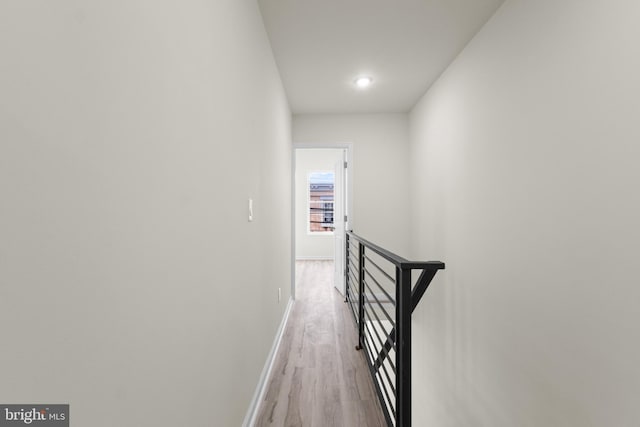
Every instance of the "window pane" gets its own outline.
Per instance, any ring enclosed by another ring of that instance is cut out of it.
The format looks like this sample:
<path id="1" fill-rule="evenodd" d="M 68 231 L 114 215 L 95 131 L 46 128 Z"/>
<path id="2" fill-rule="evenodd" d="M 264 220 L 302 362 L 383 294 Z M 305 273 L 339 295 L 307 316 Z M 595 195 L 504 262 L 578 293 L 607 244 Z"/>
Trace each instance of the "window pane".
<path id="1" fill-rule="evenodd" d="M 312 172 L 309 176 L 309 232 L 332 232 L 334 220 L 334 172 Z"/>

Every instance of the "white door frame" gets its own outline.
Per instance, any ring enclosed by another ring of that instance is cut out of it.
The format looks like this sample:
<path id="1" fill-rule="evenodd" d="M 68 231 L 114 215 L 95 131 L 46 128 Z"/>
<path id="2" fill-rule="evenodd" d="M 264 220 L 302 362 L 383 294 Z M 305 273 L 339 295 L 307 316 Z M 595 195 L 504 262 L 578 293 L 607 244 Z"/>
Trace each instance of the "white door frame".
<path id="1" fill-rule="evenodd" d="M 348 172 L 346 179 L 346 191 L 347 189 L 345 212 L 348 217 L 348 222 L 346 230 L 352 230 L 354 222 L 353 197 L 353 173 L 354 169 L 353 156 L 353 144 L 350 142 L 342 143 L 293 143 L 292 151 L 291 178 L 291 194 L 292 196 L 291 211 L 291 298 L 295 301 L 295 277 L 296 247 L 295 243 L 296 237 L 296 228 L 295 211 L 296 205 L 295 190 L 296 150 L 301 149 L 345 149 L 347 154 Z"/>

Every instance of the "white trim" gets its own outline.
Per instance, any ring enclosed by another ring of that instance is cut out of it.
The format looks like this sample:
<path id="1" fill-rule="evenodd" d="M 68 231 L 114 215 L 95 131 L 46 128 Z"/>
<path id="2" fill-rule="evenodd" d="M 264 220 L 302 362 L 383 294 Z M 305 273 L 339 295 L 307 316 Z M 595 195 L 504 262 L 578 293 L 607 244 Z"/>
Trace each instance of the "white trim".
<path id="1" fill-rule="evenodd" d="M 305 261 L 309 260 L 310 261 L 319 260 L 323 261 L 328 260 L 333 261 L 335 256 L 331 255 L 333 256 L 296 256 L 296 261 Z"/>
<path id="2" fill-rule="evenodd" d="M 347 202 L 345 208 L 345 213 L 348 217 L 349 229 L 351 229 L 353 225 L 354 214 L 353 205 L 353 193 L 354 171 L 354 144 L 350 142 L 323 143 L 293 142 L 293 153 L 292 157 L 295 159 L 295 151 L 298 149 L 346 149 L 347 153 L 347 159 L 349 174 L 348 179 L 346 184 L 347 188 Z M 295 172 L 295 160 L 292 164 L 292 171 Z M 293 185 L 295 185 L 295 177 L 292 177 Z M 292 226 L 292 229 L 295 233 L 295 229 Z"/>
<path id="3" fill-rule="evenodd" d="M 291 297 L 289 300 L 283 317 L 270 352 L 268 356 L 256 389 L 242 425 L 244 427 L 251 427 L 255 425 L 257 416 L 263 399 L 266 392 L 268 380 L 272 371 L 275 360 L 284 332 L 288 319 L 294 303 L 294 301 Z"/>
<path id="4" fill-rule="evenodd" d="M 290 236 L 291 240 L 290 267 L 290 294 L 292 299 L 295 300 L 296 296 L 296 268 L 295 264 L 296 250 L 296 195 L 295 197 L 296 189 L 296 149 L 292 147 L 291 156 L 291 225 L 291 231 Z"/>

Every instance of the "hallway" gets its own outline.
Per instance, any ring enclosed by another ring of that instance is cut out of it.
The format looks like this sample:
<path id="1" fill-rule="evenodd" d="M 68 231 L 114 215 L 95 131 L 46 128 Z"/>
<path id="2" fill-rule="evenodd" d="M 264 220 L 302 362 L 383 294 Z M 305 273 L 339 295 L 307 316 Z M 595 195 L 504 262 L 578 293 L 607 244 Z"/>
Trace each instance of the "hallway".
<path id="1" fill-rule="evenodd" d="M 257 426 L 385 426 L 385 421 L 377 399 L 363 355 L 355 349 L 357 335 L 354 323 L 342 297 L 332 285 L 333 261 L 297 261 L 296 266 L 296 300 L 289 318 L 256 423 Z"/>

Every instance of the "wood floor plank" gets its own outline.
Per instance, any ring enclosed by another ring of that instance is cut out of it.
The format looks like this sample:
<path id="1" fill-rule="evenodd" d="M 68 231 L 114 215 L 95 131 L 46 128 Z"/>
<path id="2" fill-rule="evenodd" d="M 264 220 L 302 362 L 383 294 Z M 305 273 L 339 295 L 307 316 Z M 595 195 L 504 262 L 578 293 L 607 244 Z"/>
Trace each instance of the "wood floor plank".
<path id="1" fill-rule="evenodd" d="M 333 288 L 333 263 L 329 261 L 298 261 L 296 265 L 296 300 L 289 318 L 268 384 L 264 399 L 261 403 L 256 423 L 257 427 L 277 426 L 298 427 L 303 426 L 374 427 L 386 425 L 363 354 L 354 349 L 357 342 L 357 332 L 352 315 L 342 296 Z"/>

